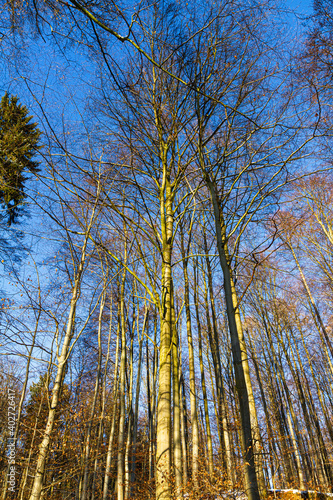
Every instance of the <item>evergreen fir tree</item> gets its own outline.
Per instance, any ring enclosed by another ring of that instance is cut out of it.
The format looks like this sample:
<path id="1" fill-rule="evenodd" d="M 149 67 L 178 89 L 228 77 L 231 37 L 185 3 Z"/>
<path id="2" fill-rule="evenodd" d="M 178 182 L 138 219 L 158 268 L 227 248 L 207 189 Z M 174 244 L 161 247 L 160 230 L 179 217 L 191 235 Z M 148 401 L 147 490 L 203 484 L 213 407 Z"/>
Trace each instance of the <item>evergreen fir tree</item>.
<path id="1" fill-rule="evenodd" d="M 26 106 L 19 104 L 16 96 L 9 96 L 7 92 L 2 98 L 0 104 L 0 203 L 5 212 L 2 216 L 9 224 L 15 222 L 22 211 L 22 207 L 23 201 L 26 196 L 24 190 L 27 178 L 26 174 L 38 172 L 38 162 L 34 161 L 33 158 L 39 148 L 38 141 L 41 133 L 37 127 L 37 123 L 29 123 L 32 117 L 28 115 L 28 111 Z"/>

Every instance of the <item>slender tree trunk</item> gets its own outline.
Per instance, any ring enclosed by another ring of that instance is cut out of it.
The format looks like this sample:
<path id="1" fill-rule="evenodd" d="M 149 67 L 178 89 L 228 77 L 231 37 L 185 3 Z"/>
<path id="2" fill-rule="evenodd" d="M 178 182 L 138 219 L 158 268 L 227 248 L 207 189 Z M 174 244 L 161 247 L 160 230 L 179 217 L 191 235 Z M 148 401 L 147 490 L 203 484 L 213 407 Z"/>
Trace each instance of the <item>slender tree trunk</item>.
<path id="1" fill-rule="evenodd" d="M 81 500 L 86 500 L 88 496 L 88 492 L 89 466 L 90 450 L 91 436 L 98 395 L 99 391 L 101 374 L 102 352 L 101 336 L 102 324 L 102 317 L 104 309 L 106 297 L 106 290 L 104 290 L 101 298 L 99 315 L 98 326 L 98 361 L 95 386 L 92 405 L 89 418 L 86 439 L 84 454 L 84 470 L 82 491 L 81 496 Z"/>
<path id="2" fill-rule="evenodd" d="M 180 234 L 181 238 L 181 250 L 183 262 L 184 284 L 184 293 L 186 316 L 186 324 L 188 344 L 189 362 L 190 393 L 191 416 L 192 432 L 192 478 L 194 489 L 198 489 L 199 441 L 199 436 L 198 419 L 196 389 L 194 355 L 191 320 L 189 285 L 188 270 L 188 259 L 186 258 L 184 244 L 184 236 L 182 230 Z"/>
<path id="3" fill-rule="evenodd" d="M 13 441 L 16 448 L 16 445 L 19 433 L 22 411 L 25 399 L 28 381 L 29 377 L 30 365 L 33 352 L 35 345 L 36 337 L 38 329 L 39 322 L 42 310 L 41 307 L 40 287 L 39 289 L 39 305 L 37 313 L 35 327 L 30 349 L 29 350 L 27 359 L 27 363 L 25 371 L 25 376 L 20 399 L 17 410 L 16 428 L 14 434 Z M 8 464 L 4 482 L 2 500 L 6 499 L 8 484 L 8 480 L 10 468 L 9 464 Z M 30 461 L 31 451 L 30 449 L 29 456 L 29 463 Z M 34 435 L 35 435 L 36 430 L 35 428 Z M 26 473 L 27 475 L 27 469 L 25 469 Z"/>
<path id="4" fill-rule="evenodd" d="M 231 448 L 229 432 L 228 413 L 226 401 L 225 392 L 223 381 L 222 368 L 219 345 L 219 338 L 216 317 L 215 303 L 214 298 L 213 289 L 212 274 L 210 262 L 208 255 L 208 249 L 205 231 L 204 229 L 204 248 L 206 256 L 207 275 L 212 317 L 212 329 L 211 326 L 208 305 L 207 294 L 205 285 L 206 312 L 209 338 L 212 355 L 214 369 L 216 382 L 216 387 L 217 391 L 220 427 L 220 434 L 222 438 L 222 452 L 225 457 L 225 465 L 226 467 L 229 486 L 232 490 L 234 483 L 234 472 L 232 460 Z"/>
<path id="5" fill-rule="evenodd" d="M 124 269 L 123 274 L 120 293 L 120 308 L 121 330 L 121 355 L 120 362 L 119 385 L 120 417 L 119 415 L 118 445 L 117 466 L 117 500 L 124 500 L 125 478 L 124 462 L 125 446 L 125 392 L 126 370 L 126 327 L 125 304 L 125 299 L 124 295 L 125 291 L 126 269 Z M 126 254 L 125 256 L 125 266 L 127 261 Z M 125 254 L 126 252 L 126 243 L 125 241 Z"/>
<path id="6" fill-rule="evenodd" d="M 36 417 L 33 433 L 30 446 L 29 449 L 29 453 L 27 461 L 24 472 L 22 476 L 22 478 L 20 488 L 20 500 L 23 500 L 25 496 L 27 481 L 28 483 L 29 470 L 31 459 L 34 449 L 34 443 L 37 432 L 37 430 L 39 418 L 42 408 L 43 399 L 41 398 L 37 416 Z"/>
<path id="7" fill-rule="evenodd" d="M 152 480 L 154 476 L 154 452 L 153 448 L 154 434 L 154 425 L 151 404 L 151 398 L 152 400 L 150 385 L 150 377 L 149 358 L 149 354 L 148 339 L 146 339 L 146 360 L 147 382 L 147 390 L 148 410 L 148 414 L 149 436 L 149 479 Z"/>
<path id="8" fill-rule="evenodd" d="M 312 307 L 316 317 L 320 326 L 319 332 L 321 333 L 321 338 L 325 349 L 327 353 L 327 355 L 332 375 L 333 373 L 333 368 L 332 361 L 327 351 L 327 346 L 333 359 L 333 346 L 329 338 L 328 334 L 321 317 L 320 313 L 313 297 L 300 264 L 293 247 L 290 241 L 287 241 L 287 245 L 290 250 L 292 254 L 298 269 L 305 289 L 307 293 Z"/>
<path id="9" fill-rule="evenodd" d="M 253 395 L 250 390 L 251 384 L 247 355 L 240 316 L 238 300 L 232 276 L 225 232 L 225 227 L 214 185 L 208 178 L 207 183 L 209 188 L 213 205 L 217 244 L 219 257 L 224 279 L 224 288 L 232 350 L 235 375 L 236 388 L 239 400 L 241 419 L 241 440 L 244 459 L 246 492 L 249 500 L 260 500 L 260 496 L 257 475 L 257 470 L 255 460 L 255 449 L 253 441 L 253 436 L 257 435 L 258 429 L 253 429 L 253 422 L 257 416 L 254 415 L 255 409 Z"/>
<path id="10" fill-rule="evenodd" d="M 269 413 L 265 393 L 262 382 L 259 368 L 254 349 L 251 342 L 250 335 L 249 340 L 251 351 L 251 355 L 259 387 L 261 398 L 265 416 L 268 435 L 268 442 L 269 454 L 268 458 L 270 466 L 271 472 L 271 476 L 273 477 L 275 473 L 274 466 L 274 462 L 273 458 L 277 453 L 272 425 L 271 420 L 271 416 Z"/>
<path id="11" fill-rule="evenodd" d="M 326 448 L 323 439 L 321 431 L 321 426 L 317 415 L 317 411 L 314 406 L 306 375 L 304 372 L 304 377 L 307 382 L 309 405 L 314 426 L 316 432 L 324 468 L 326 477 L 329 485 L 332 485 L 333 481 L 333 474 L 332 469 Z M 314 371 L 311 357 L 308 349 L 306 345 L 301 325 L 298 325 L 304 349 L 305 350 L 312 377 L 315 384 L 319 401 L 326 424 L 331 443 L 333 443 L 333 429 L 331 420 L 328 415 L 326 406 L 323 398 L 321 389 L 318 383 L 316 375 Z"/>
<path id="12" fill-rule="evenodd" d="M 133 298 L 133 318 L 130 349 L 129 363 L 127 363 L 130 372 L 129 377 L 129 382 L 127 412 L 128 417 L 127 434 L 124 462 L 125 478 L 125 487 L 124 494 L 125 500 L 127 500 L 130 494 L 131 486 L 131 463 L 130 465 L 131 450 L 133 438 L 133 420 L 134 416 L 133 411 L 133 349 L 134 337 L 135 323 L 139 321 L 139 316 L 136 317 L 134 305 L 134 296 Z"/>
<path id="13" fill-rule="evenodd" d="M 299 480 L 299 485 L 300 489 L 304 491 L 306 489 L 303 472 L 303 469 L 300 456 L 299 449 L 299 443 L 294 430 L 290 412 L 288 410 L 287 412 L 287 420 L 292 441 L 296 460 L 298 474 Z"/>
<path id="14" fill-rule="evenodd" d="M 199 312 L 198 291 L 198 278 L 197 280 L 198 264 L 196 259 L 196 261 L 194 272 L 194 300 L 196 311 L 196 316 L 198 333 L 199 351 L 199 359 L 201 378 L 201 382 L 204 404 L 205 417 L 206 429 L 207 443 L 208 457 L 208 469 L 210 476 L 213 476 L 214 471 L 213 452 L 212 440 L 209 415 L 207 395 L 203 360 L 202 345 L 201 324 Z"/>
<path id="15" fill-rule="evenodd" d="M 325 477 L 324 482 L 326 482 L 326 487 L 333 483 L 333 478 L 326 447 L 323 438 L 320 425 L 316 411 L 313 407 L 312 399 L 310 391 L 306 396 L 306 391 L 309 386 L 307 378 L 296 341 L 295 341 L 292 329 L 288 330 L 294 340 L 293 344 L 296 351 L 299 369 L 302 377 L 303 383 L 301 382 L 299 372 L 294 373 L 297 380 L 296 384 L 298 388 L 299 396 L 303 411 L 303 413 L 312 448 L 312 454 L 316 457 L 319 470 L 321 477 Z M 313 430 L 318 442 L 316 444 L 313 434 Z M 289 346 L 290 344 L 290 337 L 288 336 Z"/>
<path id="16" fill-rule="evenodd" d="M 180 406 L 181 428 L 181 433 L 182 455 L 182 481 L 185 492 L 188 481 L 188 457 L 187 446 L 188 440 L 187 421 L 186 402 L 186 398 L 184 382 L 184 378 L 181 369 L 179 374 L 180 378 L 179 380 L 180 394 Z M 180 365 L 181 367 L 181 360 Z"/>
<path id="17" fill-rule="evenodd" d="M 158 367 L 158 358 L 157 335 L 157 314 L 155 309 L 154 314 L 154 344 L 152 370 L 152 377 L 150 405 L 151 409 L 150 445 L 149 450 L 149 459 L 151 475 L 150 478 L 152 479 L 156 477 L 156 429 L 157 425 L 156 416 L 156 407 L 157 403 L 156 399 L 157 389 Z M 147 361 L 147 370 L 149 370 L 149 361 Z M 149 356 L 147 359 L 149 360 Z"/>
<path id="18" fill-rule="evenodd" d="M 102 407 L 100 417 L 98 436 L 97 445 L 97 452 L 94 463 L 91 500 L 95 500 L 95 490 L 97 477 L 97 473 L 99 457 L 99 451 L 102 440 L 104 427 L 105 410 L 106 396 L 106 383 L 109 363 L 110 355 L 110 348 L 112 328 L 112 318 L 113 320 L 112 307 L 113 302 L 112 297 L 112 290 L 110 294 L 109 316 L 110 314 L 109 323 L 109 329 L 107 345 L 107 350 L 105 362 L 103 379 L 102 384 Z M 119 354 L 116 348 L 116 356 Z"/>
<path id="19" fill-rule="evenodd" d="M 292 362 L 288 353 L 287 347 L 285 344 L 284 339 L 281 335 L 280 339 L 280 343 L 282 346 L 284 353 L 286 359 L 294 380 L 297 391 L 298 396 L 301 406 L 303 415 L 311 445 L 312 451 L 311 453 L 315 461 L 318 461 L 317 451 L 314 438 L 313 431 L 313 426 L 311 425 L 310 418 L 302 385 L 300 379 L 297 365 L 292 348 L 290 350 L 293 362 Z M 308 461 L 308 453 L 303 454 L 304 459 L 302 464 L 308 468 L 307 473 L 308 477 L 313 476 L 313 472 L 312 461 Z M 288 334 L 288 328 L 285 334 L 287 337 L 288 343 L 291 348 L 290 340 L 290 336 Z M 312 481 L 316 479 L 313 477 Z M 302 439 L 302 436 L 299 437 Z"/>
<path id="20" fill-rule="evenodd" d="M 81 257 L 75 278 L 66 330 L 60 356 L 58 358 L 57 372 L 53 389 L 46 427 L 44 432 L 42 441 L 39 447 L 36 470 L 31 494 L 28 500 L 40 500 L 43 484 L 43 480 L 50 441 L 55 419 L 58 403 L 62 388 L 65 374 L 66 366 L 70 350 L 71 341 L 73 336 L 76 306 L 80 296 L 80 290 L 81 282 L 86 256 L 86 251 L 92 220 L 86 234 L 81 253 Z"/>
<path id="21" fill-rule="evenodd" d="M 137 373 L 136 388 L 135 405 L 133 423 L 133 431 L 132 454 L 131 477 L 131 483 L 133 486 L 135 479 L 136 455 L 137 433 L 138 424 L 139 404 L 141 381 L 141 376 L 142 356 L 144 335 L 147 327 L 149 310 L 146 306 L 142 329 L 142 331 L 139 343 L 139 355 Z M 151 425 L 150 418 L 151 407 L 150 404 L 150 389 L 149 372 L 148 368 L 147 378 L 148 392 L 148 406 L 149 430 Z M 139 330 L 138 332 L 138 338 L 139 336 Z"/>
<path id="22" fill-rule="evenodd" d="M 110 429 L 107 452 L 105 469 L 103 491 L 103 500 L 107 500 L 108 494 L 109 485 L 111 469 L 112 459 L 112 448 L 115 431 L 115 425 L 117 410 L 118 384 L 118 370 L 119 358 L 120 336 L 120 305 L 118 302 L 118 317 L 117 334 L 116 347 L 115 360 L 113 394 L 113 409 Z"/>
<path id="23" fill-rule="evenodd" d="M 279 361 L 275 352 L 271 330 L 267 323 L 265 327 L 268 338 L 276 373 L 281 385 L 282 390 L 284 390 L 285 398 L 287 404 L 285 409 L 286 421 L 291 439 L 297 470 L 299 481 L 300 490 L 305 490 L 305 482 L 303 470 L 303 467 L 300 456 L 300 446 L 301 446 L 297 423 L 292 403 L 288 386 L 285 379 L 284 372 L 281 361 Z M 281 346 L 281 339 L 278 340 Z"/>

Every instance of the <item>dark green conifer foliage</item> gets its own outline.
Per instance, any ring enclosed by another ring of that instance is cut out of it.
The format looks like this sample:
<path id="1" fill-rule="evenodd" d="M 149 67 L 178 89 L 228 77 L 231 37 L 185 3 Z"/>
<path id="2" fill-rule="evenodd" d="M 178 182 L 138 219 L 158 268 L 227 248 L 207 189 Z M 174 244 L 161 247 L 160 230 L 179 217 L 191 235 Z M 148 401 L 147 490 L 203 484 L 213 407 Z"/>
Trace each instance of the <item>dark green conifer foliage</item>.
<path id="1" fill-rule="evenodd" d="M 34 161 L 33 158 L 39 148 L 38 141 L 41 133 L 37 127 L 37 123 L 29 123 L 32 117 L 28 115 L 28 109 L 23 105 L 19 104 L 16 96 L 10 96 L 6 93 L 2 98 L 0 104 L 0 203 L 5 212 L 1 214 L 1 218 L 6 220 L 9 225 L 16 221 L 22 210 L 22 205 L 25 195 L 24 189 L 27 178 L 26 173 L 38 173 L 38 162 Z"/>

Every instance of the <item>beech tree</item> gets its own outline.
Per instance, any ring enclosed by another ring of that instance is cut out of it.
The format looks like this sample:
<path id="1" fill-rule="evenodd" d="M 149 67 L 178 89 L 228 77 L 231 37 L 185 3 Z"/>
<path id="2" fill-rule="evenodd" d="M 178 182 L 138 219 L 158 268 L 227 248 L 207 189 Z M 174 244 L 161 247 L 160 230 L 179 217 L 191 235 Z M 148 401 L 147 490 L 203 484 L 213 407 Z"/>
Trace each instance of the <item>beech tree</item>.
<path id="1" fill-rule="evenodd" d="M 71 495 L 79 500 L 149 498 L 164 499 L 245 493 L 252 500 L 266 497 L 268 486 L 325 489 L 332 487 L 333 399 L 332 357 L 328 306 L 331 302 L 331 191 L 321 178 L 302 183 L 297 177 L 312 172 L 314 160 L 323 156 L 317 136 L 330 131 L 315 114 L 321 110 L 313 96 L 313 79 L 306 88 L 295 85 L 294 61 L 284 51 L 276 20 L 269 18 L 272 7 L 255 1 L 182 4 L 163 2 L 138 4 L 136 10 L 108 2 L 39 2 L 12 3 L 13 31 L 25 33 L 27 20 L 61 50 L 56 54 L 71 68 L 70 47 L 80 47 L 80 58 L 89 53 L 86 75 L 91 75 L 90 97 L 66 102 L 75 123 L 69 131 L 66 114 L 62 116 L 63 137 L 51 122 L 47 101 L 48 84 L 33 94 L 42 111 L 49 148 L 42 151 L 46 170 L 39 173 L 44 195 L 35 199 L 45 221 L 53 222 L 42 234 L 55 254 L 60 273 L 53 271 L 52 290 L 41 280 L 39 294 L 48 298 L 49 308 L 41 300 L 34 303 L 35 328 L 30 346 L 24 324 L 17 321 L 16 349 L 12 354 L 25 360 L 26 377 L 20 399 L 20 424 L 17 428 L 21 474 L 17 496 L 21 499 L 60 498 Z M 35 372 L 44 362 L 48 367 L 47 383 L 32 384 Z M 302 209 L 287 214 L 294 193 Z M 24 276 L 16 278 L 28 299 Z M 6 496 L 5 461 L 1 474 Z M 69 85 L 78 84 L 76 70 Z M 31 385 L 33 397 L 25 398 Z"/>

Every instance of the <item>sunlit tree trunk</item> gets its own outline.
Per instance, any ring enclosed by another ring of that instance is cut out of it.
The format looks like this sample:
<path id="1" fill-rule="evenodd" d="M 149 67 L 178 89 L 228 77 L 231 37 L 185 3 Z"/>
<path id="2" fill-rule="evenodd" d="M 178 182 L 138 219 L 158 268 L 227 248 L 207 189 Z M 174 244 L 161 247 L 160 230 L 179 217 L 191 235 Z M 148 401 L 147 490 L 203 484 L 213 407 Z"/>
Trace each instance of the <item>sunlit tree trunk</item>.
<path id="1" fill-rule="evenodd" d="M 187 419 L 186 400 L 186 396 L 184 382 L 184 377 L 180 369 L 180 377 L 179 381 L 180 393 L 180 407 L 181 429 L 182 457 L 182 481 L 185 492 L 188 481 L 188 434 Z M 181 366 L 181 359 L 180 361 L 180 368 Z"/>
<path id="2" fill-rule="evenodd" d="M 299 486 L 301 490 L 305 490 L 306 489 L 304 477 L 303 473 L 303 469 L 300 456 L 299 449 L 299 442 L 297 438 L 295 433 L 291 416 L 289 411 L 287 409 L 287 420 L 290 433 L 293 445 L 296 461 L 299 480 Z"/>
<path id="3" fill-rule="evenodd" d="M 251 340 L 250 335 L 249 336 L 249 342 L 251 350 L 251 355 L 259 387 L 261 399 L 265 416 L 268 438 L 268 450 L 269 448 L 268 460 L 270 465 L 271 473 L 271 477 L 274 477 L 275 472 L 274 461 L 274 457 L 277 453 L 271 419 L 267 404 L 266 397 L 262 381 L 257 359 Z"/>
<path id="4" fill-rule="evenodd" d="M 213 289 L 212 272 L 210 262 L 208 255 L 208 249 L 205 228 L 204 231 L 204 248 L 206 256 L 207 279 L 210 301 L 210 308 L 212 316 L 212 326 L 211 328 L 207 296 L 205 291 L 206 307 L 206 313 L 209 339 L 212 356 L 215 375 L 218 404 L 218 409 L 220 425 L 220 433 L 222 441 L 222 454 L 225 455 L 225 463 L 229 485 L 232 489 L 234 482 L 234 471 L 233 466 L 229 432 L 228 415 L 222 371 L 222 366 L 219 345 L 219 338 L 217 325 L 214 295 Z"/>
<path id="5" fill-rule="evenodd" d="M 105 469 L 103 491 L 103 500 L 107 500 L 109 487 L 111 469 L 112 461 L 112 447 L 114 438 L 117 410 L 118 388 L 118 373 L 119 357 L 120 341 L 121 331 L 120 324 L 121 326 L 120 311 L 120 304 L 118 301 L 118 311 L 117 334 L 116 345 L 114 374 L 113 381 L 113 406 L 110 429 L 109 434 Z"/>
<path id="6" fill-rule="evenodd" d="M 34 444 L 37 432 L 38 423 L 40 415 L 42 409 L 43 399 L 41 398 L 36 418 L 31 441 L 29 451 L 28 457 L 26 462 L 20 485 L 20 487 L 19 496 L 20 500 L 24 500 L 26 491 L 26 486 L 28 481 L 29 471 L 31 460 L 34 450 Z"/>
<path id="7" fill-rule="evenodd" d="M 79 263 L 74 281 L 69 313 L 64 340 L 62 346 L 60 355 L 58 358 L 57 372 L 53 388 L 47 422 L 42 441 L 39 447 L 36 470 L 32 489 L 29 500 L 39 500 L 41 496 L 45 468 L 51 436 L 55 420 L 56 413 L 65 375 L 66 366 L 70 350 L 71 343 L 74 332 L 75 313 L 80 294 L 81 281 L 86 259 L 86 253 L 92 221 L 91 219 L 90 225 L 87 231 L 81 251 L 80 263 Z"/>
<path id="8" fill-rule="evenodd" d="M 323 465 L 328 484 L 332 484 L 333 478 L 333 474 L 326 447 L 323 440 L 320 423 L 318 417 L 316 408 L 314 406 L 306 375 L 304 372 L 304 377 L 307 382 L 309 405 L 309 410 L 310 408 L 313 423 L 317 436 L 321 453 Z M 321 389 L 314 371 L 312 360 L 307 346 L 304 337 L 301 325 L 297 324 L 300 333 L 303 345 L 307 358 L 313 380 L 317 391 L 317 395 L 330 439 L 332 445 L 333 441 L 333 431 L 332 422 L 328 414 L 326 405 L 323 398 Z"/>
<path id="9" fill-rule="evenodd" d="M 332 362 L 333 358 L 333 346 L 330 340 L 326 329 L 320 314 L 319 310 L 313 297 L 304 274 L 301 266 L 294 249 L 290 240 L 288 239 L 286 243 L 294 259 L 300 274 L 304 287 L 306 291 L 314 313 L 319 325 L 319 331 L 324 348 L 326 352 L 332 375 L 333 373 L 333 366 Z M 330 354 L 326 351 L 329 350 Z"/>
<path id="10" fill-rule="evenodd" d="M 184 236 L 182 230 L 180 234 L 181 242 L 181 249 L 183 262 L 184 284 L 184 295 L 186 315 L 186 326 L 188 343 L 189 361 L 190 392 L 191 417 L 192 433 L 192 479 L 194 488 L 198 489 L 198 474 L 199 442 L 198 416 L 197 409 L 196 387 L 195 376 L 195 369 L 191 318 L 189 285 L 188 268 L 188 260 L 185 254 L 184 241 Z"/>
<path id="11" fill-rule="evenodd" d="M 234 284 L 227 245 L 224 221 L 220 209 L 215 186 L 207 177 L 206 181 L 210 191 L 213 206 L 217 245 L 219 257 L 224 279 L 224 287 L 228 321 L 231 341 L 236 387 L 240 405 L 241 423 L 241 440 L 244 459 L 246 492 L 248 496 L 249 500 L 260 500 L 260 496 L 257 476 L 257 470 L 255 460 L 255 451 L 253 439 L 257 436 L 259 430 L 254 423 L 256 420 L 256 414 L 254 401 L 252 391 L 246 347 L 244 339 L 237 295 Z"/>
<path id="12" fill-rule="evenodd" d="M 198 293 L 198 280 L 197 276 L 198 270 L 198 263 L 196 258 L 194 272 L 194 300 L 196 312 L 197 327 L 198 333 L 198 339 L 199 359 L 201 379 L 202 392 L 204 403 L 205 420 L 206 428 L 206 433 L 208 456 L 208 470 L 210 475 L 213 476 L 214 470 L 213 453 L 212 438 L 210 424 L 206 386 L 204 370 L 203 357 L 202 343 L 201 326 L 201 322 L 199 310 Z"/>
<path id="13" fill-rule="evenodd" d="M 137 436 L 138 423 L 139 409 L 139 403 L 141 383 L 142 360 L 143 354 L 143 347 L 144 335 L 146 331 L 148 320 L 149 309 L 150 308 L 146 307 L 143 321 L 142 330 L 141 336 L 139 342 L 139 355 L 137 372 L 136 387 L 135 404 L 133 422 L 133 431 L 132 454 L 131 475 L 131 479 L 132 491 L 135 480 L 136 454 Z M 148 414 L 148 418 L 150 418 L 151 407 L 150 398 L 150 385 L 149 368 L 148 370 L 147 376 L 148 398 L 148 403 L 149 409 Z M 139 339 L 139 326 L 137 331 Z M 149 420 L 149 430 L 151 424 Z M 137 322 L 138 327 L 139 322 Z"/>
<path id="14" fill-rule="evenodd" d="M 127 364 L 127 373 L 129 370 L 129 375 L 126 376 L 129 378 L 128 399 L 127 406 L 127 434 L 125 452 L 124 461 L 125 481 L 125 485 L 124 494 L 125 500 L 127 500 L 130 494 L 131 482 L 131 466 L 130 461 L 132 444 L 133 440 L 133 421 L 134 417 L 133 410 L 133 375 L 134 377 L 133 368 L 133 349 L 135 330 L 135 323 L 138 323 L 139 319 L 139 310 L 136 316 L 135 310 L 135 306 L 134 297 L 133 295 L 133 314 L 132 327 L 130 347 L 129 362 Z"/>
<path id="15" fill-rule="evenodd" d="M 154 452 L 153 448 L 154 434 L 154 426 L 152 410 L 151 382 L 150 369 L 149 355 L 148 338 L 146 341 L 146 367 L 147 389 L 148 411 L 149 438 L 149 480 L 153 479 L 154 475 Z"/>
<path id="16" fill-rule="evenodd" d="M 117 500 L 124 500 L 125 480 L 124 460 L 125 450 L 125 393 L 126 371 L 126 326 L 125 303 L 125 292 L 126 270 L 124 268 L 121 285 L 120 294 L 120 312 L 121 334 L 121 349 L 120 360 L 119 383 L 119 400 L 120 412 L 119 419 L 118 442 L 117 469 Z M 125 266 L 127 261 L 127 257 L 126 240 L 125 243 Z"/>
<path id="17" fill-rule="evenodd" d="M 110 357 L 110 348 L 112 329 L 112 319 L 113 321 L 112 307 L 113 303 L 112 290 L 110 292 L 109 317 L 109 330 L 107 344 L 107 350 L 104 368 L 104 371 L 102 383 L 102 406 L 101 410 L 99 426 L 97 444 L 97 451 L 94 464 L 91 500 L 95 500 L 95 491 L 97 479 L 97 475 L 98 465 L 100 459 L 99 452 L 103 437 L 103 433 L 105 428 L 105 421 L 104 423 L 105 415 L 106 391 L 106 383 L 109 365 Z M 117 348 L 116 350 L 116 357 L 118 354 Z"/>
<path id="18" fill-rule="evenodd" d="M 156 461 L 156 500 L 171 500 L 171 493 L 171 354 L 172 346 L 171 342 L 173 330 L 172 319 L 172 312 L 171 289 L 172 284 L 171 265 L 171 261 L 173 237 L 173 216 L 172 203 L 173 199 L 169 175 L 166 169 L 166 157 L 164 163 L 164 179 L 163 191 L 161 188 L 161 215 L 162 249 L 162 293 L 160 311 L 161 331 L 160 329 L 159 376 L 159 387 L 157 409 Z"/>
<path id="19" fill-rule="evenodd" d="M 326 484 L 327 486 L 332 483 L 332 472 L 329 462 L 327 450 L 323 438 L 320 424 L 318 419 L 317 412 L 313 408 L 311 393 L 307 391 L 309 385 L 296 341 L 295 341 L 292 329 L 290 328 L 288 338 L 290 346 L 290 335 L 294 339 L 293 346 L 296 352 L 300 374 L 297 370 L 295 373 L 295 382 L 297 387 L 300 400 L 307 429 L 309 435 L 312 448 L 312 453 L 316 458 L 316 462 L 319 473 L 321 477 L 321 482 Z M 302 381 L 305 381 L 305 384 L 301 382 L 300 376 L 302 377 Z M 293 358 L 295 356 L 291 350 Z M 314 440 L 316 436 L 317 441 Z M 317 471 L 313 471 L 314 474 Z"/>
<path id="20" fill-rule="evenodd" d="M 16 445 L 19 434 L 22 412 L 27 390 L 28 382 L 29 378 L 30 366 L 37 335 L 39 324 L 40 319 L 42 311 L 41 304 L 41 291 L 39 282 L 38 278 L 38 297 L 39 301 L 37 310 L 35 311 L 35 315 L 36 319 L 34 331 L 27 357 L 27 362 L 25 370 L 25 375 L 23 385 L 19 402 L 17 409 L 16 427 L 14 434 L 13 441 Z M 22 495 L 26 483 L 31 456 L 34 439 L 34 436 L 32 442 L 29 452 L 28 464 L 24 471 L 23 477 L 24 477 L 23 485 L 22 490 Z M 9 469 L 9 464 L 8 464 L 6 473 L 4 481 L 3 489 L 2 500 L 6 499 L 8 485 Z M 34 435 L 35 437 L 37 421 L 34 430 Z"/>
<path id="21" fill-rule="evenodd" d="M 104 309 L 106 297 L 106 290 L 104 290 L 101 298 L 100 305 L 99 317 L 98 322 L 98 360 L 95 385 L 92 404 L 89 417 L 87 430 L 85 447 L 84 452 L 84 470 L 82 491 L 81 496 L 81 500 L 86 500 L 88 493 L 89 464 L 91 437 L 92 430 L 97 401 L 99 392 L 101 375 L 102 351 L 101 335 L 102 325 L 102 317 Z"/>
<path id="22" fill-rule="evenodd" d="M 180 407 L 182 403 L 180 399 L 180 380 L 179 357 L 178 353 L 179 349 L 178 343 L 179 343 L 177 327 L 175 321 L 173 290 L 172 292 L 172 316 L 173 322 L 172 351 L 172 367 L 173 407 L 173 466 L 175 482 L 175 498 L 179 500 L 182 496 L 181 492 L 182 484 L 182 450 L 181 427 L 181 411 Z"/>

